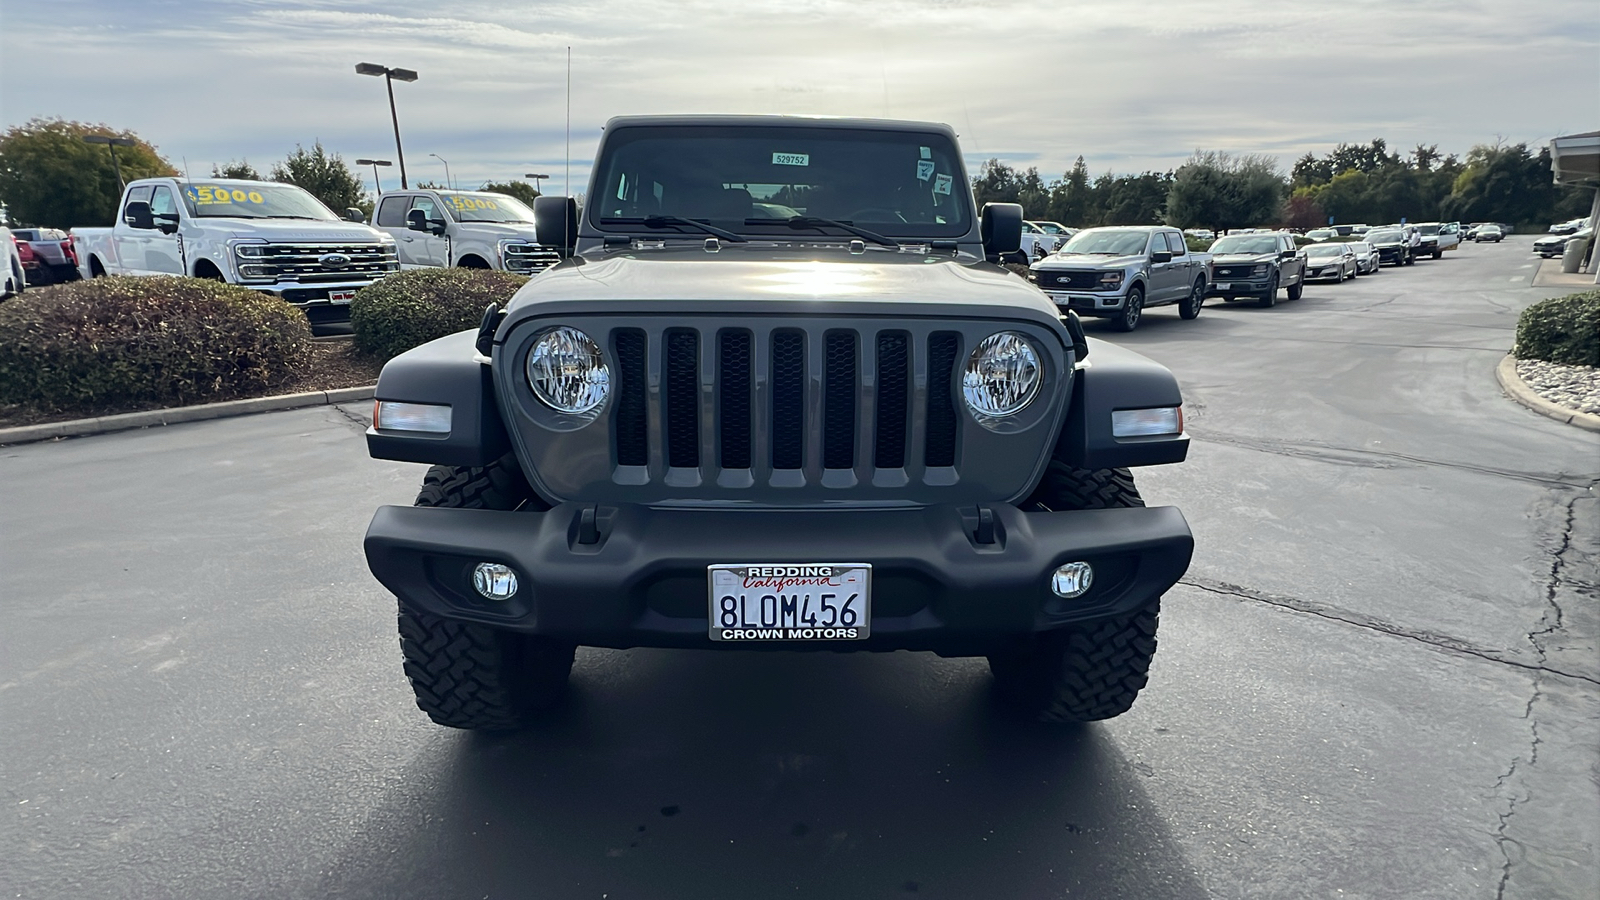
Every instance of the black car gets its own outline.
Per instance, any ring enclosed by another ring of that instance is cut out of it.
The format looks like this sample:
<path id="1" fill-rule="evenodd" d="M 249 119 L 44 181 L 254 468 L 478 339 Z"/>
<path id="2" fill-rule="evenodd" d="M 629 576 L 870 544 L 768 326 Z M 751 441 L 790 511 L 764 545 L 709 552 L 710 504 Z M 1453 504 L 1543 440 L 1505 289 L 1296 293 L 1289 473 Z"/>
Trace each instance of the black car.
<path id="1" fill-rule="evenodd" d="M 1178 382 L 1167 369 L 1121 346 L 1086 340 L 1076 317 L 994 262 L 1021 247 L 1022 207 L 1011 203 L 976 208 L 953 130 L 944 125 L 869 120 L 705 116 L 616 118 L 605 124 L 582 215 L 568 197 L 537 198 L 537 240 L 565 258 L 484 315 L 482 325 L 410 350 L 383 367 L 367 446 L 374 457 L 431 464 L 414 507 L 382 506 L 364 544 L 371 572 L 397 596 L 404 667 L 420 707 L 439 725 L 486 730 L 519 728 L 559 700 L 579 646 L 734 650 L 913 650 L 988 658 L 998 698 L 1038 720 L 1072 722 L 1111 718 L 1129 709 L 1148 679 L 1161 597 L 1188 568 L 1194 541 L 1178 509 L 1144 505 L 1127 467 L 1176 463 L 1186 456 Z M 798 213 L 781 219 L 752 213 L 757 204 L 785 204 Z"/>
<path id="2" fill-rule="evenodd" d="M 1388 226 L 1371 229 L 1365 236 L 1366 241 L 1374 245 L 1378 251 L 1381 265 L 1385 264 L 1398 266 L 1414 264 L 1415 258 L 1415 239 L 1412 226 Z"/>
<path id="3" fill-rule="evenodd" d="M 1303 293 L 1306 265 L 1306 254 L 1296 248 L 1293 235 L 1281 231 L 1251 234 L 1229 235 L 1217 240 L 1210 248 L 1213 265 L 1212 283 L 1208 287 L 1207 296 L 1231 301 L 1243 297 L 1254 297 L 1260 307 L 1272 307 L 1275 303 L 1278 290 L 1286 288 L 1288 300 L 1298 300 Z"/>

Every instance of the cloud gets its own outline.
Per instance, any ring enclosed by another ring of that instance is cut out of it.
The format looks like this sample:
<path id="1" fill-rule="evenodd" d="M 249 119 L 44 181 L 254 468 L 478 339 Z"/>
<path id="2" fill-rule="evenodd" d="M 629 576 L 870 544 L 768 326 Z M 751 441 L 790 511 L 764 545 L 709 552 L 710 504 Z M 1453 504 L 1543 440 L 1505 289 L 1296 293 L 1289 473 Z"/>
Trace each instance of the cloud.
<path id="1" fill-rule="evenodd" d="M 1121 0 L 858 2 L 635 0 L 626 4 L 483 0 L 441 3 L 295 0 L 194 3 L 81 0 L 66 17 L 49 4 L 0 0 L 0 122 L 10 126 L 34 116 L 59 116 L 131 127 L 195 170 L 243 156 L 262 166 L 315 139 L 347 157 L 393 155 L 393 138 L 382 83 L 354 75 L 353 63 L 367 61 L 418 69 L 419 82 L 394 86 L 411 177 L 442 179 L 441 155 L 462 184 L 515 177 L 527 171 L 565 172 L 567 47 L 572 49 L 572 154 L 578 191 L 605 119 L 624 113 L 782 113 L 884 116 L 948 122 L 960 132 L 970 166 L 994 155 L 1056 177 L 1081 153 L 1093 172 L 1166 170 L 1198 148 L 1267 153 L 1284 162 L 1344 142 L 1383 137 L 1399 149 L 1425 141 L 1457 154 L 1497 136 L 1537 142 L 1559 131 L 1592 129 L 1600 34 L 1589 0 L 1546 0 L 1536 13 L 1494 0 L 1350 0 L 1334 5 L 1248 0 L 1157 0 L 1134 7 Z"/>

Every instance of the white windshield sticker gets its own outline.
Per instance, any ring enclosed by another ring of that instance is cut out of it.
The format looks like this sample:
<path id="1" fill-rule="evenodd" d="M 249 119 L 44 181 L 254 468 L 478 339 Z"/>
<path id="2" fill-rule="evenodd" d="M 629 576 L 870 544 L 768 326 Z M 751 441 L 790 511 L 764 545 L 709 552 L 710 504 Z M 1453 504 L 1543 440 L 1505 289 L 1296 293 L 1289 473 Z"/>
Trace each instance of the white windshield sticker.
<path id="1" fill-rule="evenodd" d="M 931 149 L 926 146 L 920 146 L 920 159 L 927 160 L 931 159 Z"/>
<path id="2" fill-rule="evenodd" d="M 809 154 L 773 152 L 772 157 L 772 164 L 777 165 L 800 166 L 809 166 Z"/>
<path id="3" fill-rule="evenodd" d="M 945 194 L 947 195 L 952 193 L 953 179 L 951 175 L 941 173 L 937 175 L 934 183 L 933 190 L 934 194 Z"/>
<path id="4" fill-rule="evenodd" d="M 928 181 L 933 175 L 935 168 L 935 164 L 930 160 L 919 160 L 917 163 L 917 176 L 920 181 Z"/>

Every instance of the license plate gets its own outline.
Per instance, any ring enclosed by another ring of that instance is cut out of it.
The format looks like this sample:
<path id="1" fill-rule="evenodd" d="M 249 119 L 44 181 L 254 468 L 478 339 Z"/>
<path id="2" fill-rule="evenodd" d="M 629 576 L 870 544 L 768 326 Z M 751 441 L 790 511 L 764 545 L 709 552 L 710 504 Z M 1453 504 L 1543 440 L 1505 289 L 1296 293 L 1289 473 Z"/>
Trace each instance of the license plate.
<path id="1" fill-rule="evenodd" d="M 355 294 L 355 290 L 334 290 L 329 292 L 328 296 L 331 303 L 336 304 L 347 304 L 351 302 Z"/>
<path id="2" fill-rule="evenodd" d="M 1232 288 L 1232 282 L 1220 282 L 1215 284 L 1215 288 L 1219 290 L 1228 290 Z"/>
<path id="3" fill-rule="evenodd" d="M 710 639 L 718 642 L 848 640 L 863 640 L 870 636 L 870 596 L 871 564 L 861 563 L 805 564 L 777 563 L 769 564 L 720 564 L 708 566 Z"/>

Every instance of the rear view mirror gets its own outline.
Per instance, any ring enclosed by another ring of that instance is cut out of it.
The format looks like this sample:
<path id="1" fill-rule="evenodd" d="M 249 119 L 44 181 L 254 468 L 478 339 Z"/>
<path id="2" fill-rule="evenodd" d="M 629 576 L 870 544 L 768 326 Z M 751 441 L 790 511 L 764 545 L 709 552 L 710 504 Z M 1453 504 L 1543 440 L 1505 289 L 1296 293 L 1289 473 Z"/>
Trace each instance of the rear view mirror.
<path id="1" fill-rule="evenodd" d="M 1021 248 L 1023 228 L 1023 208 L 1017 203 L 986 203 L 982 210 L 980 222 L 980 233 L 986 256 L 994 258 L 1018 252 Z"/>
<path id="2" fill-rule="evenodd" d="M 541 246 L 557 249 L 563 258 L 571 256 L 577 242 L 578 222 L 577 205 L 574 199 L 562 196 L 541 196 L 534 199 L 534 210 L 536 239 Z"/>
<path id="3" fill-rule="evenodd" d="M 131 201 L 126 206 L 124 212 L 124 220 L 130 227 L 138 229 L 152 229 L 156 227 L 149 203 L 144 201 Z"/>

